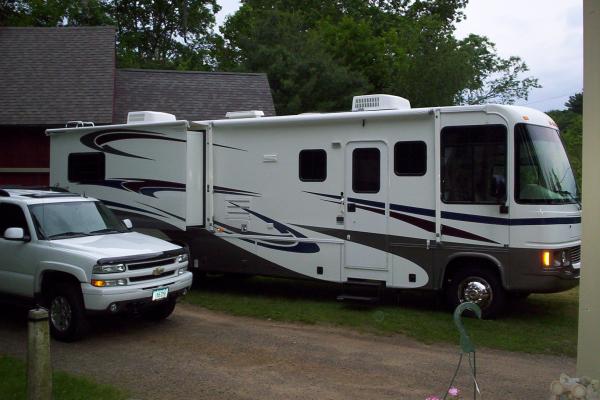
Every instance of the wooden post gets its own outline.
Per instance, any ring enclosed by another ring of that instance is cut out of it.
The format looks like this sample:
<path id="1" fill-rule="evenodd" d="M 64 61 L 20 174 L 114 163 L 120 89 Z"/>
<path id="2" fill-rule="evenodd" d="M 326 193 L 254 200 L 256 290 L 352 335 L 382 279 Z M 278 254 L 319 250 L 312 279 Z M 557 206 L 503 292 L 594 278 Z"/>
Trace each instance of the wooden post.
<path id="1" fill-rule="evenodd" d="M 596 0 L 584 0 L 584 86 L 583 141 L 583 231 L 582 264 L 580 288 L 577 372 L 578 376 L 588 376 L 592 378 L 600 378 L 600 249 L 598 245 L 600 213 L 600 186 L 598 182 L 600 175 L 600 161 L 598 157 L 600 150 L 600 32 L 600 2 Z"/>
<path id="2" fill-rule="evenodd" d="M 42 308 L 38 308 L 29 311 L 28 320 L 28 340 L 27 363 L 27 400 L 51 400 L 52 396 L 52 371 L 50 357 L 49 328 L 48 311 Z"/>

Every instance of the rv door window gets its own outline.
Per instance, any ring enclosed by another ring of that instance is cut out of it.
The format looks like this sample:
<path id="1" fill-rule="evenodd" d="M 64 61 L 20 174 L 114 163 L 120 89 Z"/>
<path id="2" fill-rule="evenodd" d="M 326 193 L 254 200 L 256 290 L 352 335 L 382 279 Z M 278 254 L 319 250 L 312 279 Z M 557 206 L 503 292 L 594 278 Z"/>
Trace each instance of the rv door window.
<path id="1" fill-rule="evenodd" d="M 394 147 L 394 168 L 396 175 L 403 176 L 421 176 L 425 174 L 427 169 L 427 164 L 426 143 L 422 141 L 405 141 L 401 142 L 397 142 Z"/>
<path id="2" fill-rule="evenodd" d="M 90 152 L 86 153 L 71 153 L 68 157 L 68 180 L 71 182 L 84 183 L 101 181 L 105 179 L 105 154 L 101 152 Z"/>
<path id="3" fill-rule="evenodd" d="M 299 154 L 299 178 L 301 181 L 318 182 L 325 181 L 327 174 L 327 155 L 325 150 L 319 149 L 315 149 L 313 150 L 301 150 Z"/>
<path id="4" fill-rule="evenodd" d="M 442 200 L 446 203 L 504 204 L 506 197 L 506 170 L 507 128 L 502 125 L 484 125 L 480 126 L 457 126 L 444 128 L 441 133 L 441 190 Z"/>
<path id="5" fill-rule="evenodd" d="M 355 193 L 378 193 L 380 189 L 380 151 L 376 148 L 359 148 L 353 150 L 352 157 L 352 188 Z"/>

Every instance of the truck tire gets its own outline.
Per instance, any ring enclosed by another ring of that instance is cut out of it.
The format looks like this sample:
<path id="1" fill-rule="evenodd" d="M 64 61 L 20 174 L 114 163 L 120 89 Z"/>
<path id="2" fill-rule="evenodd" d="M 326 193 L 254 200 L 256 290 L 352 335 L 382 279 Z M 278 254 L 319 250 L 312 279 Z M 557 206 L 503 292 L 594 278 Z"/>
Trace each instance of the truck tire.
<path id="1" fill-rule="evenodd" d="M 155 305 L 150 306 L 142 312 L 143 317 L 149 320 L 156 321 L 165 319 L 171 315 L 176 305 L 176 300 L 170 298 Z"/>
<path id="2" fill-rule="evenodd" d="M 48 302 L 50 329 L 51 335 L 59 341 L 70 342 L 80 339 L 87 330 L 87 321 L 85 315 L 85 310 L 82 299 L 80 289 L 72 284 L 60 283 L 50 290 L 48 297 Z"/>
<path id="3" fill-rule="evenodd" d="M 504 308 L 506 302 L 507 296 L 499 278 L 498 274 L 490 270 L 473 266 L 468 266 L 459 269 L 452 274 L 450 278 L 446 283 L 445 292 L 447 304 L 454 310 L 459 304 L 469 301 L 478 304 L 482 311 L 482 319 L 493 318 L 499 315 Z"/>

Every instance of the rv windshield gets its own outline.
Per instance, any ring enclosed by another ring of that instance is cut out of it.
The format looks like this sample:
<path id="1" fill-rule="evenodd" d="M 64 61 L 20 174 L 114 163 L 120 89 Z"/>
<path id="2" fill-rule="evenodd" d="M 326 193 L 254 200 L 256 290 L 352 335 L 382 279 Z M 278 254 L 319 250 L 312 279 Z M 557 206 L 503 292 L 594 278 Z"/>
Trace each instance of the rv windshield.
<path id="1" fill-rule="evenodd" d="M 579 194 L 575 178 L 561 140 L 557 130 L 545 127 L 523 124 L 517 124 L 515 128 L 515 198 L 518 203 L 535 204 L 554 204 L 579 203 Z"/>

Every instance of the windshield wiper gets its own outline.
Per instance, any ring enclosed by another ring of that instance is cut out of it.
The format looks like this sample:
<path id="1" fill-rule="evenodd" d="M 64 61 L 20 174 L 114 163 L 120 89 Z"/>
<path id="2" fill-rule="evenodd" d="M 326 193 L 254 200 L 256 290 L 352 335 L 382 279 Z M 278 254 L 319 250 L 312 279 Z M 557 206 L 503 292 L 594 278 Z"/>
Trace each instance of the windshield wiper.
<path id="1" fill-rule="evenodd" d="M 124 233 L 125 231 L 120 230 L 112 228 L 102 228 L 104 229 L 95 230 L 88 233 L 91 234 L 96 234 L 115 233 Z"/>
<path id="2" fill-rule="evenodd" d="M 579 206 L 580 210 L 582 209 L 582 205 L 579 199 L 573 195 L 570 191 L 564 190 L 555 190 L 557 191 L 553 191 L 558 194 L 567 196 L 568 197 L 575 202 Z"/>
<path id="3" fill-rule="evenodd" d="M 48 236 L 48 239 L 55 239 L 73 237 L 86 236 L 90 236 L 89 234 L 84 232 L 80 232 L 68 231 L 69 232 L 64 232 Z"/>

